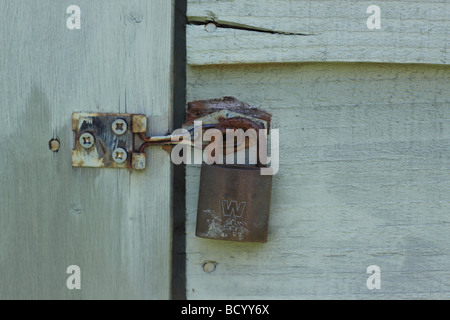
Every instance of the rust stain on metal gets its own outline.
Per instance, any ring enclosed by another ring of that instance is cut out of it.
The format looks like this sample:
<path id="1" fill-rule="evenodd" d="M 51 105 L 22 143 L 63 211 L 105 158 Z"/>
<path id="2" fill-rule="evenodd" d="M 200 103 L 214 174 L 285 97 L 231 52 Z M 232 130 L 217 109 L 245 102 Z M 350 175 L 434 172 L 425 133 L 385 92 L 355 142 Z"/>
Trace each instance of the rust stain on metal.
<path id="1" fill-rule="evenodd" d="M 214 128 L 220 130 L 225 137 L 228 129 L 234 130 L 241 129 L 246 133 L 251 129 L 255 130 L 256 135 L 255 139 L 258 139 L 258 135 L 259 131 L 265 129 L 269 132 L 272 118 L 271 114 L 259 108 L 253 107 L 233 97 L 226 97 L 219 99 L 201 100 L 193 101 L 188 103 L 187 121 L 182 127 L 192 132 L 197 129 L 196 122 L 202 122 L 203 129 L 210 128 Z M 257 142 L 248 137 L 238 143 L 233 150 L 224 146 L 224 154 L 240 151 L 244 148 L 248 148 Z"/>
<path id="2" fill-rule="evenodd" d="M 253 121 L 252 120 L 240 117 L 235 117 L 233 118 L 221 118 L 220 117 L 218 126 L 216 128 L 221 131 L 224 132 L 228 129 L 242 129 L 245 131 L 249 129 L 253 129 L 256 131 L 260 129 L 264 129 L 259 126 Z"/>
<path id="3" fill-rule="evenodd" d="M 144 133 L 144 135 L 147 131 L 147 117 L 144 115 L 133 115 L 132 118 L 132 132 L 135 133 Z"/>
<path id="4" fill-rule="evenodd" d="M 146 167 L 146 154 L 144 153 L 133 153 L 132 156 L 132 167 L 137 170 L 144 170 Z"/>
<path id="5" fill-rule="evenodd" d="M 192 125 L 194 121 L 216 112 L 224 111 L 224 118 L 230 118 L 227 114 L 227 112 L 241 114 L 247 116 L 247 118 L 264 120 L 267 124 L 266 129 L 270 130 L 270 124 L 272 116 L 271 114 L 259 108 L 253 107 L 233 97 L 225 97 L 220 99 L 201 100 L 193 101 L 188 103 L 187 116 L 186 122 L 183 127 Z"/>
<path id="6" fill-rule="evenodd" d="M 101 140 L 99 141 L 99 145 L 102 150 L 103 154 L 106 154 L 107 152 L 107 150 L 105 146 Z"/>

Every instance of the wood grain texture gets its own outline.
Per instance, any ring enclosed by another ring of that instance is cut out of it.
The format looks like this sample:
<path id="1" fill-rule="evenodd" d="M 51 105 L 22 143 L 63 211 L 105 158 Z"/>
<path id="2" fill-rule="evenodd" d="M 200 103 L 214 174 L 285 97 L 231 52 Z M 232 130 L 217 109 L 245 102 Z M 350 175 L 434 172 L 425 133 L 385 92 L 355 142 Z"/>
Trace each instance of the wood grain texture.
<path id="1" fill-rule="evenodd" d="M 256 2 L 250 0 L 230 1 L 200 0 L 188 0 L 188 19 L 192 22 L 213 21 L 230 26 L 226 28 L 219 27 L 215 32 L 207 32 L 203 25 L 189 25 L 187 30 L 188 63 L 194 65 L 281 62 L 306 62 L 325 61 L 350 62 L 354 61 L 375 62 L 444 64 L 449 64 L 449 19 L 450 5 L 449 1 L 435 0 L 425 1 L 407 0 L 379 1 L 375 2 L 349 0 L 345 1 L 315 0 L 282 0 L 276 1 L 264 0 Z M 369 5 L 377 4 L 381 10 L 381 30 L 368 30 L 366 22 L 370 15 L 366 11 Z M 261 30 L 282 33 L 299 33 L 303 35 L 270 34 Z M 242 26 L 253 30 L 241 30 Z"/>
<path id="2" fill-rule="evenodd" d="M 101 169 L 72 169 L 71 152 L 74 143 L 70 117 L 74 111 L 143 113 L 149 115 L 150 133 L 164 133 L 171 128 L 171 81 L 173 2 L 164 0 L 94 1 L 79 0 L 75 3 L 81 8 L 81 30 L 66 29 L 66 9 L 70 3 L 44 0 L 38 2 L 29 0 L 6 1 L 0 0 L 0 98 L 2 138 L 0 145 L 2 150 L 0 198 L 0 299 L 164 299 L 170 297 L 171 223 L 171 168 L 169 154 L 155 147 L 148 154 L 147 170 L 143 172 Z M 66 268 L 77 264 L 81 269 L 81 290 L 68 291 Z M 50 138 L 59 138 L 62 148 L 55 154 L 48 149 Z"/>
<path id="3" fill-rule="evenodd" d="M 274 177 L 268 243 L 263 245 L 222 242 L 195 238 L 195 227 L 200 167 L 187 166 L 187 295 L 190 299 L 448 299 L 450 295 L 450 156 L 450 70 L 448 66 L 352 63 L 307 63 L 189 67 L 188 72 L 188 101 L 226 96 L 234 96 L 243 101 L 271 112 L 274 116 L 272 127 L 280 129 L 280 172 Z M 377 264 L 381 269 L 381 290 L 368 291 L 366 268 Z M 205 273 L 202 266 L 205 261 L 215 261 L 217 265 L 215 272 Z"/>

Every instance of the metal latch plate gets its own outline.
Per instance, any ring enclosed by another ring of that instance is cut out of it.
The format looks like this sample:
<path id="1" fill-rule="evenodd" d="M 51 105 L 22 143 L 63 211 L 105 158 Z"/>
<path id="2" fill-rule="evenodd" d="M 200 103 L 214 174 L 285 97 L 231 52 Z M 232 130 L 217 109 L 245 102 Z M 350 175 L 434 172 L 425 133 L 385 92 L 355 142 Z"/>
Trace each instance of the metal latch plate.
<path id="1" fill-rule="evenodd" d="M 72 152 L 72 167 L 79 167 L 104 168 L 129 168 L 141 170 L 145 169 L 145 153 L 136 152 L 135 145 L 137 137 L 139 133 L 145 133 L 147 129 L 147 119 L 145 115 L 139 114 L 94 113 L 88 113 L 78 112 L 72 114 L 72 128 L 74 132 L 75 140 L 74 148 Z"/>

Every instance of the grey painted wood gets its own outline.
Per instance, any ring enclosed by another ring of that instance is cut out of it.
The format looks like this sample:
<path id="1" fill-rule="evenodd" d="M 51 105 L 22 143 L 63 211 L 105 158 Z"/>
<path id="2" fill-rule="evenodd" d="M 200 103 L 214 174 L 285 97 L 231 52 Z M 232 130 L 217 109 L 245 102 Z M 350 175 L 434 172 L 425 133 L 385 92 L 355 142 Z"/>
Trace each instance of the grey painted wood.
<path id="1" fill-rule="evenodd" d="M 440 0 L 418 1 L 414 0 L 364 1 L 300 0 L 258 1 L 246 0 L 236 1 L 188 0 L 188 18 L 193 24 L 187 27 L 188 64 L 195 65 L 245 63 L 330 61 L 349 62 L 355 61 L 376 62 L 449 64 L 449 22 L 450 2 Z M 371 14 L 366 12 L 370 5 L 377 5 L 381 10 L 381 30 L 372 30 L 367 27 L 367 21 Z M 227 27 L 220 27 L 214 32 L 207 32 L 204 26 L 194 24 L 212 20 Z M 279 33 L 299 33 L 304 35 L 273 34 L 261 31 L 275 31 Z"/>
<path id="2" fill-rule="evenodd" d="M 307 63 L 301 64 L 230 65 L 188 68 L 188 101 L 232 95 L 241 100 L 269 111 L 274 115 L 273 128 L 280 129 L 280 172 L 274 177 L 268 243 L 260 245 L 222 242 L 195 238 L 195 227 L 200 167 L 191 165 L 187 169 L 187 295 L 189 299 L 422 299 L 448 299 L 450 295 L 450 157 L 450 70 L 449 66 L 351 63 Z M 369 275 L 365 271 L 372 264 L 381 268 L 381 289 L 371 291 L 365 286 Z M 205 261 L 215 261 L 217 265 L 215 272 L 205 273 L 202 266 Z"/>
<path id="3" fill-rule="evenodd" d="M 71 3 L 46 0 L 37 2 L 29 0 L 0 1 L 0 21 L 0 126 L 2 131 L 0 170 L 1 181 L 0 192 L 0 299 L 7 299 L 165 299 L 170 297 L 171 223 L 171 160 L 165 151 L 155 148 L 149 152 L 146 172 L 100 169 L 74 169 L 70 166 L 73 138 L 71 127 L 71 113 L 76 111 L 146 113 L 149 117 L 149 132 L 160 134 L 171 129 L 171 81 L 173 2 L 164 0 L 75 1 L 81 9 L 81 30 L 67 30 L 66 25 L 66 9 Z M 81 290 L 68 291 L 66 270 L 69 265 L 78 265 L 81 269 Z M 58 138 L 62 144 L 57 154 L 49 150 L 48 143 L 51 138 Z"/>

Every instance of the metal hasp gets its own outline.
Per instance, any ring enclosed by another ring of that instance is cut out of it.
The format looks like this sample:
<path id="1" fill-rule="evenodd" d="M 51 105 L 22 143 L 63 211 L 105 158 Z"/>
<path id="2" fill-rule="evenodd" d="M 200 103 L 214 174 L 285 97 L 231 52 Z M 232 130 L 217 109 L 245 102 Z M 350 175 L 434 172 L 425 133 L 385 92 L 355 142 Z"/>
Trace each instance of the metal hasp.
<path id="1" fill-rule="evenodd" d="M 272 182 L 272 176 L 264 176 L 260 174 L 260 168 L 252 166 L 236 165 L 211 165 L 203 164 L 201 172 L 199 197 L 196 230 L 197 237 L 221 240 L 248 242 L 267 242 Z"/>
<path id="2" fill-rule="evenodd" d="M 138 153 L 135 146 L 137 142 L 138 135 L 146 132 L 147 128 L 147 116 L 140 114 L 95 113 L 88 113 L 78 112 L 72 114 L 72 128 L 74 132 L 75 140 L 75 144 L 72 153 L 72 167 L 79 167 L 102 168 L 128 168 L 140 170 L 145 169 L 146 159 L 145 153 Z"/>

